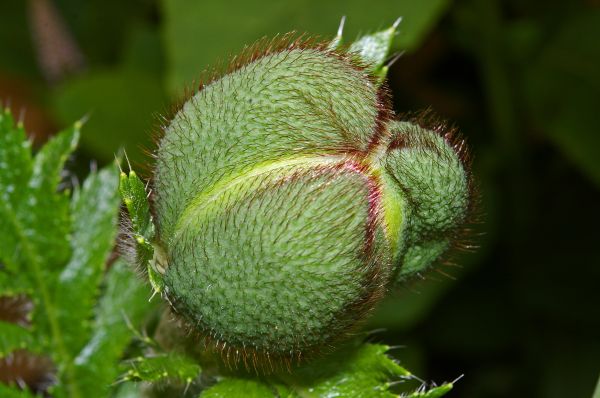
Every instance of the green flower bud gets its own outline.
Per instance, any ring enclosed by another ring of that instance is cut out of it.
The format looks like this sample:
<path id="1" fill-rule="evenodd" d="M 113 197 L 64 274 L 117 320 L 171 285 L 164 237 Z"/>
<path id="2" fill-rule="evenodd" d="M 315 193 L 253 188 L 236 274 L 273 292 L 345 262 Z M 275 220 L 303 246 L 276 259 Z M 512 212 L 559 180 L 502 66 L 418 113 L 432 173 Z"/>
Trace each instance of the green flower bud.
<path id="1" fill-rule="evenodd" d="M 384 171 L 381 177 L 387 196 L 387 209 L 386 218 L 393 255 L 397 283 L 401 282 L 416 274 L 423 272 L 431 265 L 457 241 L 463 225 L 470 211 L 471 187 L 470 177 L 465 166 L 469 162 L 464 141 L 457 139 L 453 130 L 448 130 L 442 123 L 428 129 L 421 126 L 417 122 L 393 121 L 388 124 L 389 140 L 386 144 L 385 154 L 380 156 L 378 164 Z M 427 120 L 429 115 L 425 114 L 421 118 L 427 125 L 432 123 Z"/>
<path id="2" fill-rule="evenodd" d="M 320 45 L 297 43 L 271 46 L 267 51 L 253 55 L 223 76 L 210 82 L 187 100 L 166 127 L 158 148 L 153 187 L 153 213 L 156 226 L 154 269 L 164 296 L 191 327 L 211 337 L 232 362 L 300 358 L 347 335 L 366 315 L 391 285 L 425 269 L 449 247 L 455 230 L 464 220 L 469 206 L 469 180 L 460 155 L 445 136 L 412 123 L 393 121 L 386 93 L 369 70 L 358 63 L 355 56 Z"/>

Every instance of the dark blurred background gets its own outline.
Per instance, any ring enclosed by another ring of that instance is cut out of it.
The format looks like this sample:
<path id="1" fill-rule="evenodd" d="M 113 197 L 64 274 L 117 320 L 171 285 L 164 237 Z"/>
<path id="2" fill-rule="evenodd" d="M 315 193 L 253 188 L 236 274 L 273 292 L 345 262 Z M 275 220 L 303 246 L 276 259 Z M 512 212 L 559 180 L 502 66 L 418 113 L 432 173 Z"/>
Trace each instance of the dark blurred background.
<path id="1" fill-rule="evenodd" d="M 138 164 L 148 162 L 141 148 L 153 148 L 151 136 L 160 114 L 168 113 L 171 105 L 206 67 L 222 62 L 257 39 L 293 30 L 332 37 L 343 15 L 347 15 L 346 37 L 351 40 L 361 33 L 387 27 L 399 16 L 404 17 L 394 48 L 405 53 L 390 69 L 389 84 L 398 113 L 431 107 L 437 114 L 457 125 L 470 143 L 474 156 L 473 170 L 479 186 L 481 223 L 476 224 L 478 249 L 472 253 L 457 253 L 453 266 L 444 266 L 383 303 L 368 326 L 372 340 L 400 346 L 391 353 L 421 378 L 441 382 L 463 375 L 451 397 L 591 397 L 600 371 L 600 141 L 600 1 L 529 0 L 384 0 L 206 1 L 178 0 L 1 0 L 0 5 L 0 99 L 19 114 L 37 144 L 44 143 L 48 135 L 83 117 L 88 120 L 83 130 L 82 147 L 70 168 L 85 175 L 91 162 L 108 163 L 122 146 Z"/>

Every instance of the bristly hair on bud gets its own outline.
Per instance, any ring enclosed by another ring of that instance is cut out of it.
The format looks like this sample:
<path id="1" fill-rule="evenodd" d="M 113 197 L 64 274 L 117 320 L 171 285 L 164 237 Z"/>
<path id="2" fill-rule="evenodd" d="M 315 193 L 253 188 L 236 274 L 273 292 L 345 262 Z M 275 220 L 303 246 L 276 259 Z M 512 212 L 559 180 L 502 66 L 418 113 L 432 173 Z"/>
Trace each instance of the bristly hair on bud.
<path id="1" fill-rule="evenodd" d="M 472 187 L 467 149 L 454 128 L 448 128 L 427 111 L 416 116 L 395 117 L 386 85 L 349 46 L 333 49 L 330 42 L 291 33 L 270 40 L 264 38 L 232 59 L 227 67 L 205 72 L 202 82 L 193 86 L 168 117 L 161 118 L 149 201 L 152 235 L 144 235 L 132 222 L 123 222 L 125 253 L 133 253 L 142 268 L 146 265 L 153 288 L 170 304 L 174 313 L 203 341 L 207 349 L 221 354 L 226 365 L 266 373 L 291 366 L 330 349 L 357 329 L 387 290 L 430 267 L 454 243 L 459 227 L 466 219 L 471 205 Z M 140 243 L 131 238 L 143 239 L 145 260 L 139 261 Z M 136 209 L 128 205 L 129 214 L 141 219 Z"/>

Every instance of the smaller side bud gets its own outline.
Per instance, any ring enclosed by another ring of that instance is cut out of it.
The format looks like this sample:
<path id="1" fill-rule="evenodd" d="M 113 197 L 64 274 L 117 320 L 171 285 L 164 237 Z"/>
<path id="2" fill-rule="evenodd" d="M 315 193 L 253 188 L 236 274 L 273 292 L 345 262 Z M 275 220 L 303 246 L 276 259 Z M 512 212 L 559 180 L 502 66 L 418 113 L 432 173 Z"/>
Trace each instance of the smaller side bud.
<path id="1" fill-rule="evenodd" d="M 392 224 L 400 226 L 394 257 L 394 261 L 397 271 L 396 282 L 402 282 L 426 270 L 448 250 L 457 238 L 461 227 L 467 218 L 470 209 L 471 187 L 468 162 L 463 141 L 454 141 L 453 132 L 446 132 L 443 126 L 439 125 L 431 129 L 425 128 L 416 123 L 404 121 L 394 121 L 389 124 L 391 137 L 383 163 L 385 178 L 393 184 L 401 205 L 401 222 L 391 220 Z"/>

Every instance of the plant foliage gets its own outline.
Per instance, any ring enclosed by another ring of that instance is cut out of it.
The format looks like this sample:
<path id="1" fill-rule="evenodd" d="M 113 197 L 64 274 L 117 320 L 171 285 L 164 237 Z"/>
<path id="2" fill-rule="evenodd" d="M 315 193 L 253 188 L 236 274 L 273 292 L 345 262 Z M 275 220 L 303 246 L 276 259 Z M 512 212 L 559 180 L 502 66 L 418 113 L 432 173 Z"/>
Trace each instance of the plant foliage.
<path id="1" fill-rule="evenodd" d="M 115 240 L 119 199 L 117 190 L 118 174 L 114 165 L 91 173 L 79 187 L 76 183 L 71 192 L 65 181 L 64 164 L 77 145 L 81 126 L 79 122 L 52 138 L 34 155 L 22 124 L 16 124 L 9 110 L 4 108 L 0 113 L 0 257 L 0 300 L 24 295 L 32 304 L 32 309 L 20 323 L 8 322 L 0 315 L 0 358 L 9 358 L 17 349 L 48 356 L 54 363 L 57 383 L 49 388 L 54 397 L 105 397 L 118 373 L 116 366 L 131 338 L 131 334 L 123 318 L 127 317 L 137 325 L 146 310 L 146 292 L 126 266 L 118 260 L 108 271 L 106 265 Z M 14 383 L 0 384 L 3 396 L 27 397 L 29 392 L 20 390 L 15 379 Z"/>

